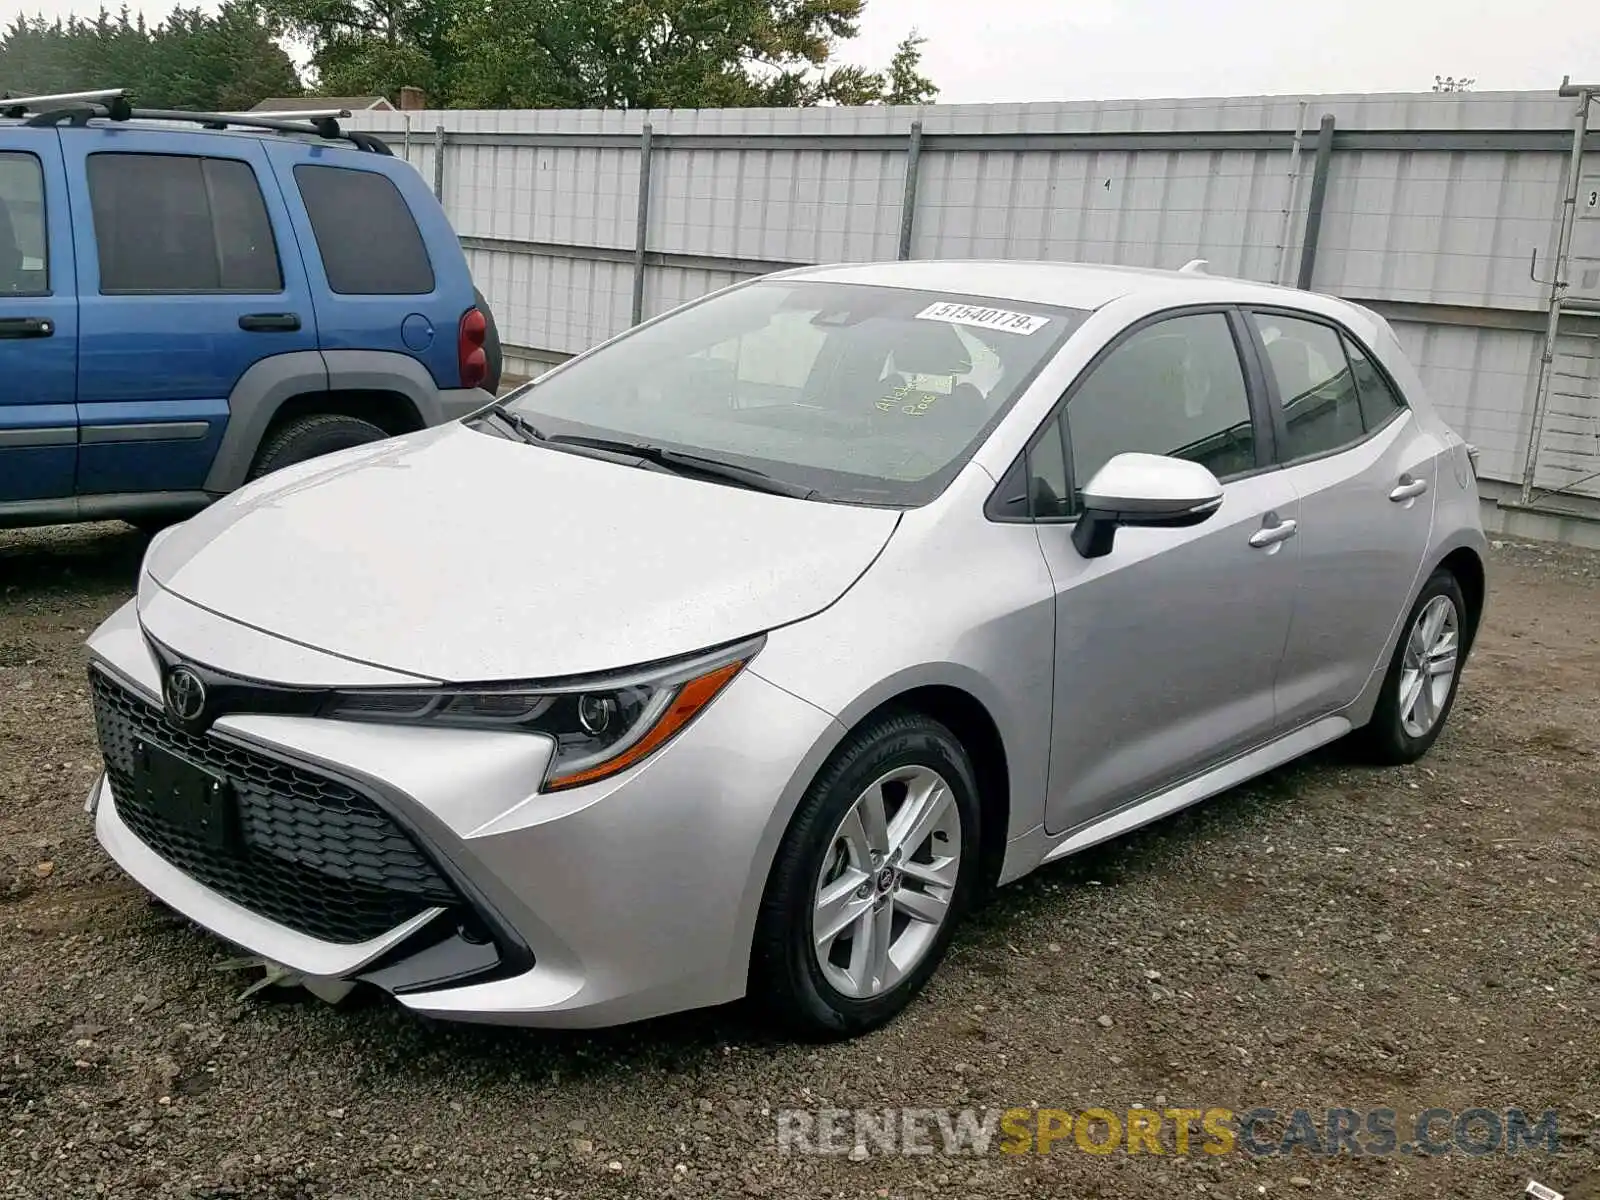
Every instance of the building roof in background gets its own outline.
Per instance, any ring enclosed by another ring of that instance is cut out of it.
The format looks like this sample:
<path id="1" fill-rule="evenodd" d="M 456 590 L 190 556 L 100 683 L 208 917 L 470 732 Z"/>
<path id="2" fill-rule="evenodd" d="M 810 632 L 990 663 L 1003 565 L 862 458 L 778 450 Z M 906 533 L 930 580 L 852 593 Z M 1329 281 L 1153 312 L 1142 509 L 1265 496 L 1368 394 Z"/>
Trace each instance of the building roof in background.
<path id="1" fill-rule="evenodd" d="M 345 97 L 301 96 L 289 98 L 266 98 L 252 107 L 251 112 L 280 112 L 311 111 L 331 109 L 347 109 L 352 112 L 368 110 L 393 111 L 394 107 L 386 98 L 379 96 Z"/>

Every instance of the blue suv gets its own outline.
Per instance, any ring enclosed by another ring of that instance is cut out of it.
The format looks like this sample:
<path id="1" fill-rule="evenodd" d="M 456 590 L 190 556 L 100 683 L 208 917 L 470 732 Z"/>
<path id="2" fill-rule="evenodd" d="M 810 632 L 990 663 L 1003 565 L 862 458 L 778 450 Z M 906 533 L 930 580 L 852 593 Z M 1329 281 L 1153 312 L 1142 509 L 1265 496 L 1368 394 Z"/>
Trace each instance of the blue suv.
<path id="1" fill-rule="evenodd" d="M 490 402 L 498 383 L 500 350 L 492 318 L 444 213 L 418 172 L 371 135 L 341 130 L 333 117 L 304 121 L 133 109 L 118 92 L 0 100 L 0 527 L 113 518 L 152 527 L 188 516 L 250 479 L 307 458 L 459 417 Z"/>

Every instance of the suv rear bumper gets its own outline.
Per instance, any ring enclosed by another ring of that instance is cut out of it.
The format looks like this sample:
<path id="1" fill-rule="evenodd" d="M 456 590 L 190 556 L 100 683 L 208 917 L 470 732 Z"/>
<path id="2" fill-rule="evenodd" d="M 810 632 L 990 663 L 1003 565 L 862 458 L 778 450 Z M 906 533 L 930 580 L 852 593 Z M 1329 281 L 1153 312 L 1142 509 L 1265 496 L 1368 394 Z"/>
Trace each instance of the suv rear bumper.
<path id="1" fill-rule="evenodd" d="M 483 388 L 449 389 L 438 391 L 440 422 L 456 420 L 491 403 L 496 398 L 491 392 Z"/>

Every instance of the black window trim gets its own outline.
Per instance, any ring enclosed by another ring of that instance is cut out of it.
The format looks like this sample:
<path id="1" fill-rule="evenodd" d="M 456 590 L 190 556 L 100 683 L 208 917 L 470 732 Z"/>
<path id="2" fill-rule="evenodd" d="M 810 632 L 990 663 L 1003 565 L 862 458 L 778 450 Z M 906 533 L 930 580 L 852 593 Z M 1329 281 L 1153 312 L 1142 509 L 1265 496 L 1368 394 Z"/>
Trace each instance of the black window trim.
<path id="1" fill-rule="evenodd" d="M 1262 384 L 1269 399 L 1269 414 L 1275 434 L 1275 446 L 1288 447 L 1287 428 L 1281 396 L 1275 377 L 1265 369 L 1266 358 L 1265 345 L 1253 316 L 1258 314 L 1279 316 L 1329 328 L 1341 342 L 1341 348 L 1351 380 L 1363 426 L 1362 436 L 1314 453 L 1291 458 L 1275 455 L 1276 465 L 1285 468 L 1308 464 L 1355 449 L 1378 435 L 1403 414 L 1412 411 L 1410 403 L 1380 359 L 1365 342 L 1335 318 L 1293 307 L 1278 305 L 1248 304 L 1240 306 L 1242 322 L 1262 369 Z M 1360 349 L 1400 403 L 1398 408 L 1374 428 L 1367 430 L 1365 413 L 1360 404 L 1360 391 L 1345 342 Z"/>
<path id="2" fill-rule="evenodd" d="M 1346 359 L 1353 371 L 1353 363 L 1349 363 L 1349 344 L 1360 350 L 1389 389 L 1398 404 L 1392 413 L 1366 434 L 1369 438 L 1382 431 L 1403 413 L 1413 411 L 1409 401 L 1391 373 L 1369 346 L 1344 327 L 1334 322 L 1336 328 L 1345 342 Z M 1355 382 L 1360 406 L 1360 384 L 1357 378 Z M 1365 428 L 1365 411 L 1363 407 L 1363 425 Z"/>
<path id="3" fill-rule="evenodd" d="M 129 149 L 92 150 L 84 156 L 84 178 L 90 204 L 90 227 L 93 232 L 98 295 L 111 297 L 138 296 L 279 296 L 288 294 L 289 287 L 275 222 L 260 175 L 250 159 L 218 154 L 197 154 Z M 100 229 L 94 224 L 92 183 L 89 177 L 89 162 L 99 156 L 193 159 L 201 163 L 201 181 L 211 215 L 211 241 L 221 278 L 222 253 L 213 200 L 213 185 L 204 168 L 206 160 L 237 162 L 249 171 L 262 203 L 279 281 L 278 287 L 270 289 L 216 288 L 164 289 L 106 288 L 99 262 Z"/>
<path id="4" fill-rule="evenodd" d="M 984 504 L 984 515 L 990 522 L 1008 524 L 1073 525 L 1080 514 L 1060 515 L 1034 514 L 1032 489 L 1026 459 L 1054 428 L 1060 438 L 1069 498 L 1076 495 L 1068 423 L 1058 419 L 1085 382 L 1107 358 L 1131 338 L 1149 327 L 1180 317 L 1222 313 L 1226 318 L 1245 384 L 1256 457 L 1256 467 L 1218 479 L 1224 486 L 1278 469 L 1276 427 L 1266 386 L 1267 379 L 1241 305 L 1229 302 L 1182 305 L 1153 312 L 1124 327 L 1084 365 L 1027 440 L 1025 447 L 1007 468 Z M 1014 493 L 1020 485 L 1023 490 L 1021 497 Z M 1014 511 L 1019 502 L 1025 511 Z"/>
<path id="5" fill-rule="evenodd" d="M 45 285 L 43 289 L 25 292 L 9 292 L 4 294 L 5 298 L 22 299 L 51 298 L 56 294 L 52 286 L 51 222 L 50 187 L 42 156 L 30 150 L 10 147 L 0 148 L 0 155 L 14 155 L 18 158 L 31 158 L 38 172 L 42 225 L 42 239 Z"/>

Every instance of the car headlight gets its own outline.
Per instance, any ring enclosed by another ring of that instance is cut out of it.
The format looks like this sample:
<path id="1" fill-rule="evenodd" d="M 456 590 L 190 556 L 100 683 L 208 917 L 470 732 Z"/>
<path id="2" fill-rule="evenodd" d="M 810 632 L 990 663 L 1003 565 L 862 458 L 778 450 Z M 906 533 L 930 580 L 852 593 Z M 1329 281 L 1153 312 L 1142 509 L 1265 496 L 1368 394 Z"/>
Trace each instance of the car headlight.
<path id="1" fill-rule="evenodd" d="M 383 723 L 529 732 L 552 738 L 556 746 L 540 790 L 548 792 L 596 782 L 641 762 L 683 730 L 730 683 L 759 650 L 765 638 L 756 638 L 721 650 L 638 671 L 533 685 L 450 686 L 426 689 L 367 689 L 335 692 L 322 712 L 332 718 Z"/>

